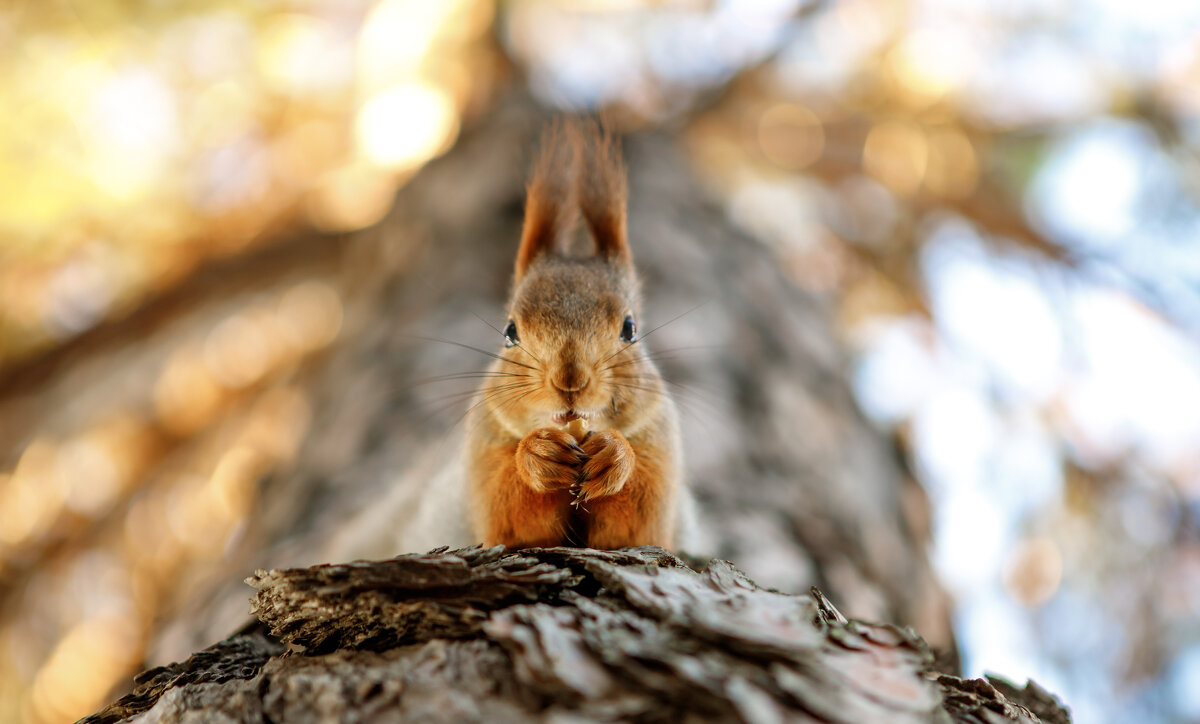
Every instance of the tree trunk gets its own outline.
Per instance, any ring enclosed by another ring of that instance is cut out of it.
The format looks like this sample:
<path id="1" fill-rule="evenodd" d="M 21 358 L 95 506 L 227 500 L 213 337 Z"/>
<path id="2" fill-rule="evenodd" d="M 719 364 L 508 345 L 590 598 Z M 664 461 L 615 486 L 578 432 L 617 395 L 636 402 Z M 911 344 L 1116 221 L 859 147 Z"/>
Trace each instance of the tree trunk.
<path id="1" fill-rule="evenodd" d="M 737 230 L 698 186 L 675 139 L 651 135 L 628 138 L 625 149 L 630 171 L 630 233 L 635 261 L 644 278 L 648 330 L 664 325 L 646 340 L 682 405 L 688 477 L 702 504 L 709 553 L 734 561 L 766 586 L 795 593 L 818 585 L 854 616 L 913 626 L 954 666 L 947 604 L 923 554 L 927 540 L 925 502 L 919 486 L 903 473 L 893 448 L 860 417 L 844 379 L 847 367 L 824 303 L 790 283 L 771 250 Z M 339 286 L 347 302 L 343 340 L 310 383 L 316 405 L 310 435 L 292 471 L 265 482 L 263 509 L 227 566 L 233 574 L 263 565 L 290 566 L 401 554 L 396 542 L 432 470 L 457 451 L 447 435 L 459 424 L 465 403 L 444 407 L 437 396 L 471 389 L 420 385 L 418 380 L 443 373 L 483 369 L 487 358 L 430 337 L 492 350 L 500 336 L 483 321 L 502 327 L 504 297 L 520 232 L 525 168 L 546 117 L 524 97 L 509 98 L 467 130 L 451 152 L 428 166 L 400 192 L 391 215 L 379 225 L 341 242 Z M 231 575 L 210 589 L 191 592 L 150 657 L 157 661 L 178 660 L 241 625 L 244 597 Z"/>
<path id="2" fill-rule="evenodd" d="M 669 137 L 630 138 L 631 237 L 654 325 L 671 320 L 650 338 L 683 406 L 689 478 L 703 505 L 709 551 L 742 565 L 770 591 L 722 560 L 694 570 L 661 548 L 619 551 L 470 549 L 358 564 L 277 570 L 254 577 L 256 624 L 245 625 L 245 592 L 233 575 L 192 593 L 162 637 L 154 659 L 178 659 L 240 627 L 240 632 L 179 663 L 145 672 L 130 695 L 93 717 L 108 722 L 149 710 L 149 720 L 174 721 L 195 713 L 258 721 L 421 719 L 481 721 L 738 719 L 746 721 L 1068 721 L 1064 711 L 1034 684 L 1019 692 L 1004 682 L 966 681 L 944 673 L 955 662 L 945 599 L 925 560 L 924 500 L 888 444 L 859 417 L 844 380 L 845 364 L 822 302 L 791 285 L 769 249 L 735 230 L 692 180 L 685 159 Z M 233 570 L 391 555 L 431 473 L 457 450 L 446 441 L 464 406 L 440 413 L 418 378 L 484 366 L 470 351 L 431 338 L 491 349 L 499 340 L 480 318 L 499 323 L 521 219 L 523 173 L 544 117 L 523 99 L 509 99 L 403 189 L 385 222 L 342 243 L 339 274 L 348 312 L 343 341 L 310 382 L 316 405 L 310 437 L 292 471 L 265 482 L 263 512 L 229 564 Z M 856 617 L 899 622 L 900 627 L 848 622 L 820 593 L 788 595 L 818 585 Z"/>
<path id="3" fill-rule="evenodd" d="M 914 722 L 1069 722 L 1069 716 L 1053 697 L 1031 684 L 1021 691 L 1000 680 L 965 680 L 935 672 L 929 647 L 910 629 L 848 621 L 815 588 L 810 595 L 789 595 L 760 588 L 731 564 L 716 560 L 698 572 L 661 548 L 645 547 L 608 552 L 567 548 L 507 550 L 500 546 L 403 556 L 386 561 L 260 572 L 247 581 L 258 590 L 251 603 L 260 623 L 178 664 L 145 672 L 132 693 L 86 721 L 109 723 L 147 712 L 141 721 L 174 722 L 196 719 L 234 721 L 434 721 L 477 722 L 575 721 Z"/>
<path id="4" fill-rule="evenodd" d="M 739 719 L 746 721 L 1068 721 L 1066 713 L 1040 688 L 956 679 L 946 603 L 925 559 L 925 502 L 889 445 L 859 417 L 844 380 L 846 364 L 822 302 L 791 285 L 770 250 L 734 229 L 694 182 L 678 146 L 662 135 L 629 139 L 631 239 L 653 317 L 644 328 L 667 321 L 650 339 L 683 407 L 688 471 L 705 513 L 708 552 L 739 563 L 751 576 L 720 560 L 695 569 L 657 547 L 608 552 L 579 549 L 467 549 L 362 563 L 259 572 L 252 580 L 257 623 L 245 624 L 245 593 L 234 571 L 411 553 L 395 546 L 432 471 L 458 452 L 447 440 L 465 405 L 439 413 L 420 377 L 483 367 L 460 343 L 491 350 L 499 340 L 480 318 L 499 322 L 521 220 L 523 173 L 544 117 L 525 99 L 508 99 L 404 188 L 383 224 L 338 243 L 336 281 L 347 304 L 342 341 L 309 380 L 315 412 L 309 438 L 292 469 L 263 483 L 261 513 L 219 577 L 189 590 L 150 658 L 175 661 L 234 630 L 240 632 L 178 663 L 144 672 L 130 694 L 91 719 L 110 722 L 145 711 L 150 721 L 175 721 L 194 715 L 258 721 L 429 719 L 474 721 Z M 900 627 L 849 622 L 819 593 L 792 595 L 818 585 L 857 618 L 898 622 Z"/>

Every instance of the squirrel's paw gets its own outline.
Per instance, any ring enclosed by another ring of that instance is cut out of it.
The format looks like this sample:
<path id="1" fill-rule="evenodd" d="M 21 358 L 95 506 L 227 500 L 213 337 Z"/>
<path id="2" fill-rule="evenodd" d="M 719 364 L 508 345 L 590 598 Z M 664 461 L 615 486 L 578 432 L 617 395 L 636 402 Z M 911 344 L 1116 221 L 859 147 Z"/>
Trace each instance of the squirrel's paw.
<path id="1" fill-rule="evenodd" d="M 522 478 L 535 492 L 546 492 L 569 489 L 578 482 L 580 465 L 587 459 L 587 455 L 572 436 L 562 430 L 553 428 L 540 428 L 531 432 L 522 439 L 516 448 L 516 465 Z"/>
<path id="2" fill-rule="evenodd" d="M 635 454 L 630 444 L 622 434 L 615 430 L 593 432 L 580 445 L 588 458 L 580 470 L 580 480 L 575 501 L 577 505 L 595 499 L 615 494 L 623 488 L 633 474 L 635 461 Z"/>

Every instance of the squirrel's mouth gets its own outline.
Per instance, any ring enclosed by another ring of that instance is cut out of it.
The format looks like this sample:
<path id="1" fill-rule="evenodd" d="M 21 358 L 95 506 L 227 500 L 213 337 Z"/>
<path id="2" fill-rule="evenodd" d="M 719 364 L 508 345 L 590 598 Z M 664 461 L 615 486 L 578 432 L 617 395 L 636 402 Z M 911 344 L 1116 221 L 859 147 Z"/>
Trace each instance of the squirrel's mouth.
<path id="1" fill-rule="evenodd" d="M 572 409 L 556 413 L 552 417 L 553 422 L 558 425 L 565 425 L 575 420 L 586 420 L 592 417 L 593 413 L 592 413 Z"/>

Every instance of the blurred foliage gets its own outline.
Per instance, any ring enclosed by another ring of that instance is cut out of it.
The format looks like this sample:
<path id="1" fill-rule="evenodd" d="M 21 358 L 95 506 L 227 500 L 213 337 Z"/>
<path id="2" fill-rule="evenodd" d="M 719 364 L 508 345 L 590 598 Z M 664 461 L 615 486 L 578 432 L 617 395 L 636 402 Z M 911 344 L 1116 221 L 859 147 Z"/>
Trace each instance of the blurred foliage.
<path id="1" fill-rule="evenodd" d="M 0 364 L 52 345 L 137 304 L 147 293 L 170 287 L 207 258 L 233 255 L 304 223 L 323 231 L 348 231 L 376 222 L 388 208 L 396 183 L 454 141 L 460 112 L 469 107 L 494 66 L 485 50 L 472 45 L 490 26 L 491 6 L 481 3 L 357 2 L 184 3 L 167 8 L 153 3 L 90 2 L 24 3 L 0 11 L 0 102 L 13 111 L 0 120 L 0 347 Z"/>
<path id="2" fill-rule="evenodd" d="M 385 214 L 397 185 L 455 141 L 461 115 L 485 103 L 500 65 L 489 37 L 493 8 L 486 2 L 299 2 L 21 3 L 0 10 L 0 99 L 9 110 L 0 121 L 0 365 L 17 380 L 28 379 L 55 350 L 183 284 L 204 265 L 249 254 L 285 235 L 346 232 L 372 224 Z M 342 326 L 343 300 L 327 269 L 291 270 L 287 259 L 248 292 L 230 291 L 216 308 L 189 311 L 133 350 L 70 365 L 51 388 L 29 398 L 18 383 L 0 385 L 0 600 L 0 721 L 63 721 L 91 712 L 141 667 L 144 647 L 190 585 L 217 570 L 257 507 L 256 482 L 292 459 L 307 429 L 312 407 L 297 377 L 305 362 L 332 342 Z"/>
<path id="3" fill-rule="evenodd" d="M 956 621 L 968 674 L 1031 675 L 1066 698 L 1082 721 L 1200 720 L 1200 293 L 1200 8 L 1186 2 L 866 0 L 722 2 L 421 2 L 417 0 L 150 3 L 25 1 L 0 12 L 0 247 L 0 369 L 17 370 L 177 285 L 216 259 L 243 256 L 285 235 L 359 230 L 382 218 L 398 185 L 454 141 L 463 118 L 486 108 L 512 60 L 544 102 L 570 108 L 614 108 L 625 125 L 674 127 L 728 214 L 776 251 L 789 277 L 833 309 L 857 362 L 852 374 L 865 412 L 897 435 L 934 504 L 934 561 L 958 602 Z M 91 711 L 139 666 L 144 646 L 190 578 L 211 575 L 256 508 L 254 481 L 287 463 L 303 439 L 311 407 L 296 372 L 338 335 L 344 309 L 339 290 L 319 273 L 306 270 L 185 320 L 147 342 L 139 364 L 84 365 L 34 401 L 7 387 L 0 403 L 0 720 L 59 721 Z"/>

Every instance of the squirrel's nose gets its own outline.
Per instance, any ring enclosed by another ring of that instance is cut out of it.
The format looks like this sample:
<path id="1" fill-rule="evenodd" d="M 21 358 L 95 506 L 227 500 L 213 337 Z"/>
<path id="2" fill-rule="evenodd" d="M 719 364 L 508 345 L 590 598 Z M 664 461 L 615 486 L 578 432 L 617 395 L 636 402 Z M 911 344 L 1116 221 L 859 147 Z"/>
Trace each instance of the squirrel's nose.
<path id="1" fill-rule="evenodd" d="M 553 386 L 565 395 L 576 393 L 582 390 L 589 384 L 590 380 L 586 374 L 578 367 L 574 365 L 568 365 L 563 367 L 553 381 Z"/>

